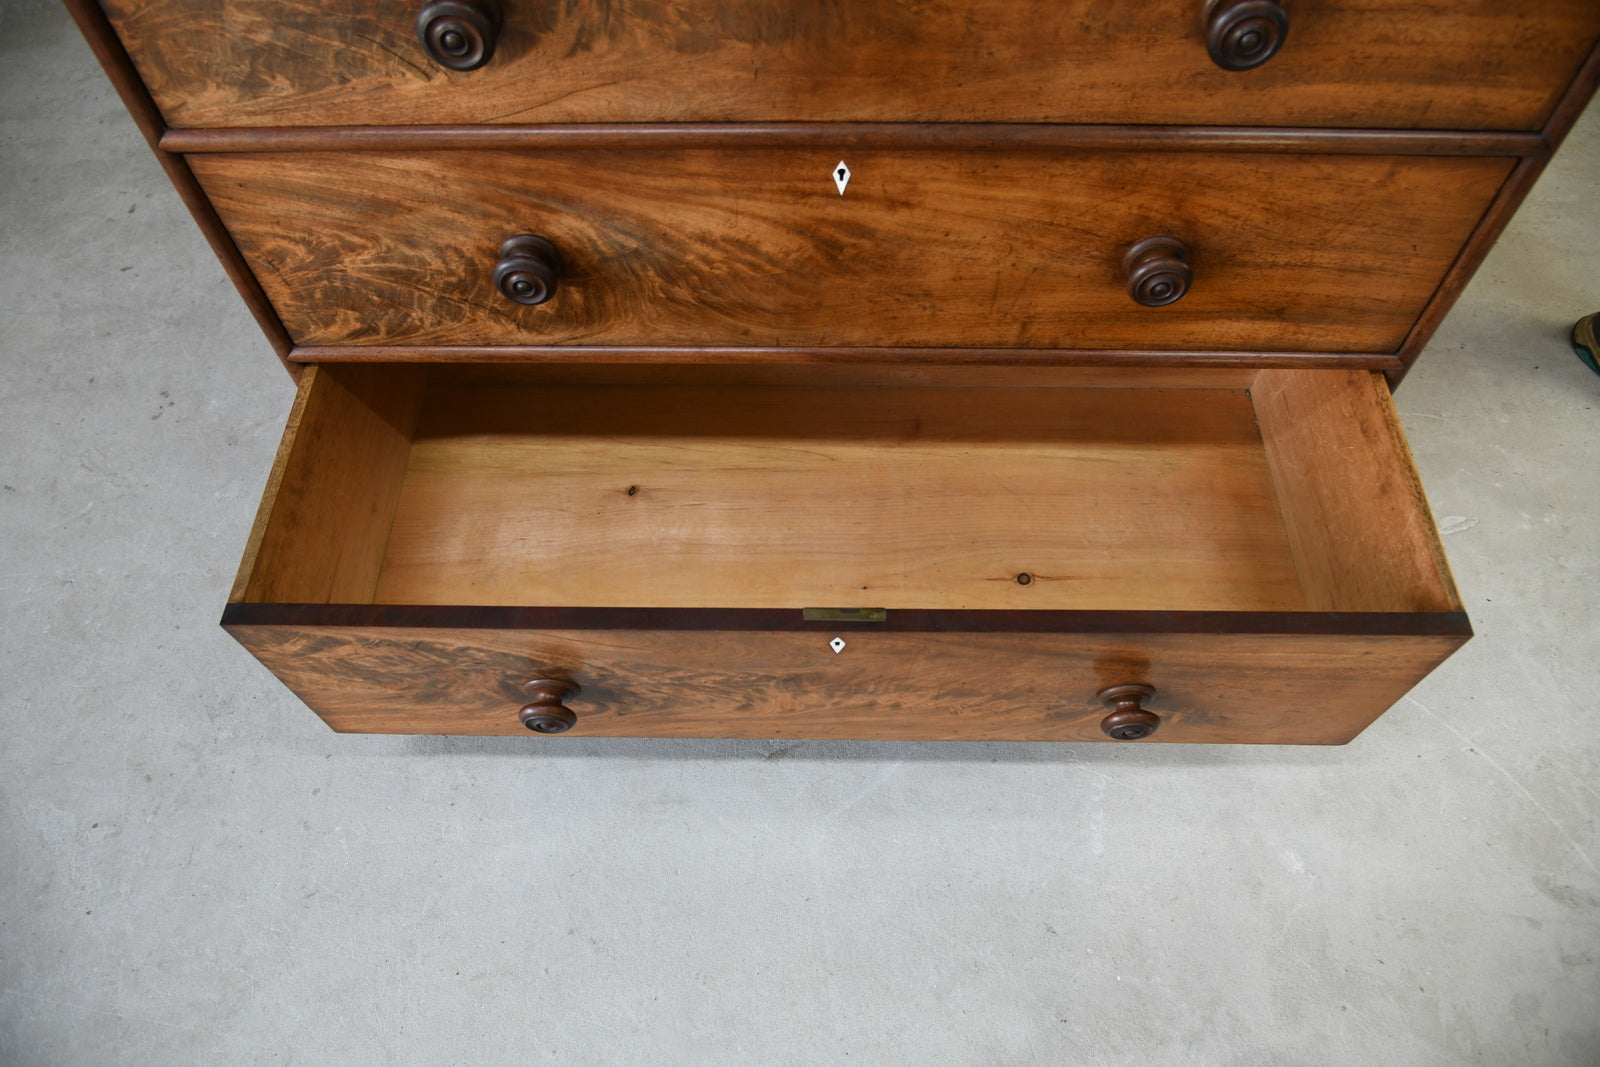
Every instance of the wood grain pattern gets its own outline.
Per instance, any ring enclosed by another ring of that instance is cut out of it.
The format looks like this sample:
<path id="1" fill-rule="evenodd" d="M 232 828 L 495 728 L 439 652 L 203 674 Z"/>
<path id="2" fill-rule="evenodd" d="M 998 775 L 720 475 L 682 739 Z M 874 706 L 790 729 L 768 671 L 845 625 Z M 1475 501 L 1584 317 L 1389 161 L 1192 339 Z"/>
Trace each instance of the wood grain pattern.
<path id="1" fill-rule="evenodd" d="M 1295 609 L 1303 603 L 1248 395 L 1239 391 L 1058 390 L 440 385 L 431 388 L 418 427 L 374 599 L 380 603 L 755 607 Z"/>
<path id="2" fill-rule="evenodd" d="M 409 451 L 424 375 L 416 368 L 351 367 L 308 369 L 302 381 L 234 587 L 233 599 L 315 602 L 366 601 L 372 598 Z"/>
<path id="3" fill-rule="evenodd" d="M 1264 369 L 1250 389 L 1308 608 L 1339 611 L 1403 610 L 1460 611 L 1460 601 L 1387 386 L 1381 375 L 1359 372 L 1323 372 L 1314 377 Z"/>
<path id="4" fill-rule="evenodd" d="M 1348 742 L 1466 639 L 1459 635 L 1398 637 L 1181 634 L 846 634 L 845 652 L 833 654 L 826 634 L 321 628 L 233 625 L 229 631 L 337 731 L 533 736 L 518 722 L 522 682 L 533 677 L 569 678 L 583 687 L 569 705 L 578 718 L 572 730 L 545 745 L 585 736 L 1107 741 L 1098 726 L 1106 711 L 1094 697 L 1105 686 L 1144 681 L 1158 690 L 1150 706 L 1164 721 L 1151 742 L 1334 744 Z"/>
<path id="5" fill-rule="evenodd" d="M 797 4 L 784 0 L 594 0 L 509 6 L 493 62 L 476 72 L 449 72 L 428 61 L 414 35 L 415 6 L 395 0 L 346 0 L 335 10 L 310 0 L 105 0 L 105 5 L 171 126 L 810 120 L 1093 123 L 1538 129 L 1600 30 L 1600 9 L 1590 0 L 1508 4 L 1501 0 L 1346 0 L 1292 5 L 1293 30 L 1281 54 L 1259 69 L 1238 74 L 1220 70 L 1208 59 L 1195 0 L 1015 2 L 1011 0 L 937 0 L 898 4 Z"/>
<path id="6" fill-rule="evenodd" d="M 809 152 L 388 153 L 194 156 L 190 161 L 299 344 L 543 344 L 1128 348 L 1393 352 L 1512 166 L 1501 159 L 1209 155 L 892 152 L 853 154 L 848 194 L 840 197 L 830 176 L 839 156 L 820 148 Z M 1179 305 L 1152 309 L 1132 305 L 1120 280 L 1121 255 L 1136 241 L 1160 232 L 1181 238 L 1192 251 L 1195 287 Z M 499 242 L 518 232 L 539 233 L 555 242 L 568 266 L 559 298 L 534 309 L 507 302 L 491 286 Z"/>

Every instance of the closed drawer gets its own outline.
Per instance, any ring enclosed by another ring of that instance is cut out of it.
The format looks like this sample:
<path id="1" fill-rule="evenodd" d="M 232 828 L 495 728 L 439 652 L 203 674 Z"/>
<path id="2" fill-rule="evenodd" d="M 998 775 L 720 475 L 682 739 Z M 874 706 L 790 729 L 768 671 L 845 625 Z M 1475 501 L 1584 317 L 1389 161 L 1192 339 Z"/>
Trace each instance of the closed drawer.
<path id="1" fill-rule="evenodd" d="M 471 0 L 456 7 L 483 7 L 469 36 L 498 23 L 492 57 L 478 69 L 456 72 L 429 55 L 418 35 L 419 2 L 356 0 L 326 5 L 300 0 L 103 0 L 106 9 L 169 123 L 179 127 L 702 121 L 975 121 L 1537 130 L 1600 32 L 1600 11 L 1591 0 L 1547 0 L 1513 5 L 1500 0 L 1293 0 L 1277 9 L 1288 25 L 1280 52 L 1253 70 L 1225 71 L 1208 55 L 1208 32 L 1224 32 L 1239 12 L 1194 0 L 930 3 L 798 4 L 783 0 L 684 0 L 674 3 L 620 4 L 599 0 L 554 4 Z"/>
<path id="2" fill-rule="evenodd" d="M 968 346 L 1033 348 L 1395 352 L 1513 165 L 1510 159 L 1167 152 L 860 151 L 847 154 L 848 179 L 841 196 L 833 151 L 728 149 L 611 151 L 459 151 L 193 155 L 191 164 L 296 342 L 305 345 L 533 345 Z M 559 253 L 561 277 L 554 298 L 532 307 L 515 302 L 495 289 L 502 242 L 519 233 L 547 238 Z M 1186 296 L 1164 307 L 1142 307 L 1129 294 L 1127 252 L 1155 235 L 1179 239 L 1194 279 Z"/>
<path id="3" fill-rule="evenodd" d="M 563 371 L 521 367 L 322 365 L 307 372 L 224 625 L 337 730 L 525 734 L 522 716 L 569 716 L 571 735 L 1103 740 L 1107 714 L 1155 716 L 1155 740 L 1332 744 L 1350 740 L 1470 634 L 1381 377 L 1358 371 L 1017 372 L 982 389 L 946 373 L 935 388 L 913 371 L 835 372 L 828 385 L 797 386 L 734 370 Z M 1101 692 L 1121 685 L 1150 687 L 1120 705 L 1107 709 Z"/>

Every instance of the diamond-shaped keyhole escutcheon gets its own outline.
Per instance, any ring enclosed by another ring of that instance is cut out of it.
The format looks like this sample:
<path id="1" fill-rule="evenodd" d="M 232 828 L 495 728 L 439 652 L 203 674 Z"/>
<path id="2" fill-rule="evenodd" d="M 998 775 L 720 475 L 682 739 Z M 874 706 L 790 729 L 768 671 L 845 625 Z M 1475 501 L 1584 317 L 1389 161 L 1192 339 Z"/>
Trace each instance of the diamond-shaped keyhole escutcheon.
<path id="1" fill-rule="evenodd" d="M 841 160 L 834 169 L 833 174 L 834 180 L 838 189 L 839 195 L 843 196 L 847 185 L 851 177 L 851 173 L 847 165 Z"/>
<path id="2" fill-rule="evenodd" d="M 835 654 L 841 653 L 846 646 L 846 642 L 842 638 L 835 637 L 829 642 L 829 646 Z"/>

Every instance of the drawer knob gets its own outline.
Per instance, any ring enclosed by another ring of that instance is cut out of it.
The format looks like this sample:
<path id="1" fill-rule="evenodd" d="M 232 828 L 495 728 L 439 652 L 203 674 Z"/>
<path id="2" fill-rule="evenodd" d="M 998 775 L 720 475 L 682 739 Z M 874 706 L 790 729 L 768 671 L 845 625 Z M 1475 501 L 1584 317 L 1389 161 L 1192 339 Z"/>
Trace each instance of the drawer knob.
<path id="1" fill-rule="evenodd" d="M 520 305 L 539 305 L 551 299 L 557 291 L 557 279 L 563 265 L 559 251 L 547 240 L 533 235 L 518 235 L 507 239 L 500 248 L 500 258 L 494 270 L 494 283 L 501 294 Z"/>
<path id="2" fill-rule="evenodd" d="M 470 71 L 483 66 L 492 58 L 501 21 L 498 0 L 430 0 L 419 12 L 416 25 L 417 34 L 428 56 L 441 66 L 458 71 Z"/>
<path id="3" fill-rule="evenodd" d="M 519 710 L 519 719 L 524 726 L 537 733 L 552 734 L 565 732 L 576 723 L 577 716 L 563 703 L 579 693 L 579 687 L 574 683 L 561 679 L 539 678 L 523 683 L 523 689 L 532 701 Z"/>
<path id="4" fill-rule="evenodd" d="M 1168 236 L 1156 236 L 1137 242 L 1126 252 L 1123 264 L 1127 278 L 1128 292 L 1135 302 L 1148 307 L 1160 307 L 1174 303 L 1187 293 L 1194 275 L 1188 261 L 1188 250 L 1181 240 Z"/>
<path id="5" fill-rule="evenodd" d="M 1208 0 L 1203 13 L 1203 19 L 1208 53 L 1217 66 L 1230 71 L 1244 71 L 1260 66 L 1275 55 L 1285 40 L 1288 30 L 1288 14 L 1277 0 Z"/>
<path id="6" fill-rule="evenodd" d="M 1097 695 L 1101 703 L 1113 711 L 1101 721 L 1102 731 L 1114 740 L 1140 740 L 1153 735 L 1159 727 L 1160 716 L 1144 708 L 1143 704 L 1155 695 L 1154 687 L 1143 684 L 1122 684 L 1103 689 Z"/>

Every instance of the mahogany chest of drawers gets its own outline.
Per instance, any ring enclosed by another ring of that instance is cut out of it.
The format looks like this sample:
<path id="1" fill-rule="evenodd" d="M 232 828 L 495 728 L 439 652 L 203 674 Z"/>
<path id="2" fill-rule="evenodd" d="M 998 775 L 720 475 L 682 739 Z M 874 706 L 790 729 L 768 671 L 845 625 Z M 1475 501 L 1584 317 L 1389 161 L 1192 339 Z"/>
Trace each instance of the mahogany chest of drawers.
<path id="1" fill-rule="evenodd" d="M 223 625 L 336 730 L 427 733 L 1345 743 L 1471 635 L 1389 396 L 1600 81 L 1600 6 L 1589 0 L 1151 0 L 1144 2 L 644 0 L 68 0 L 68 5 L 300 389 Z"/>

